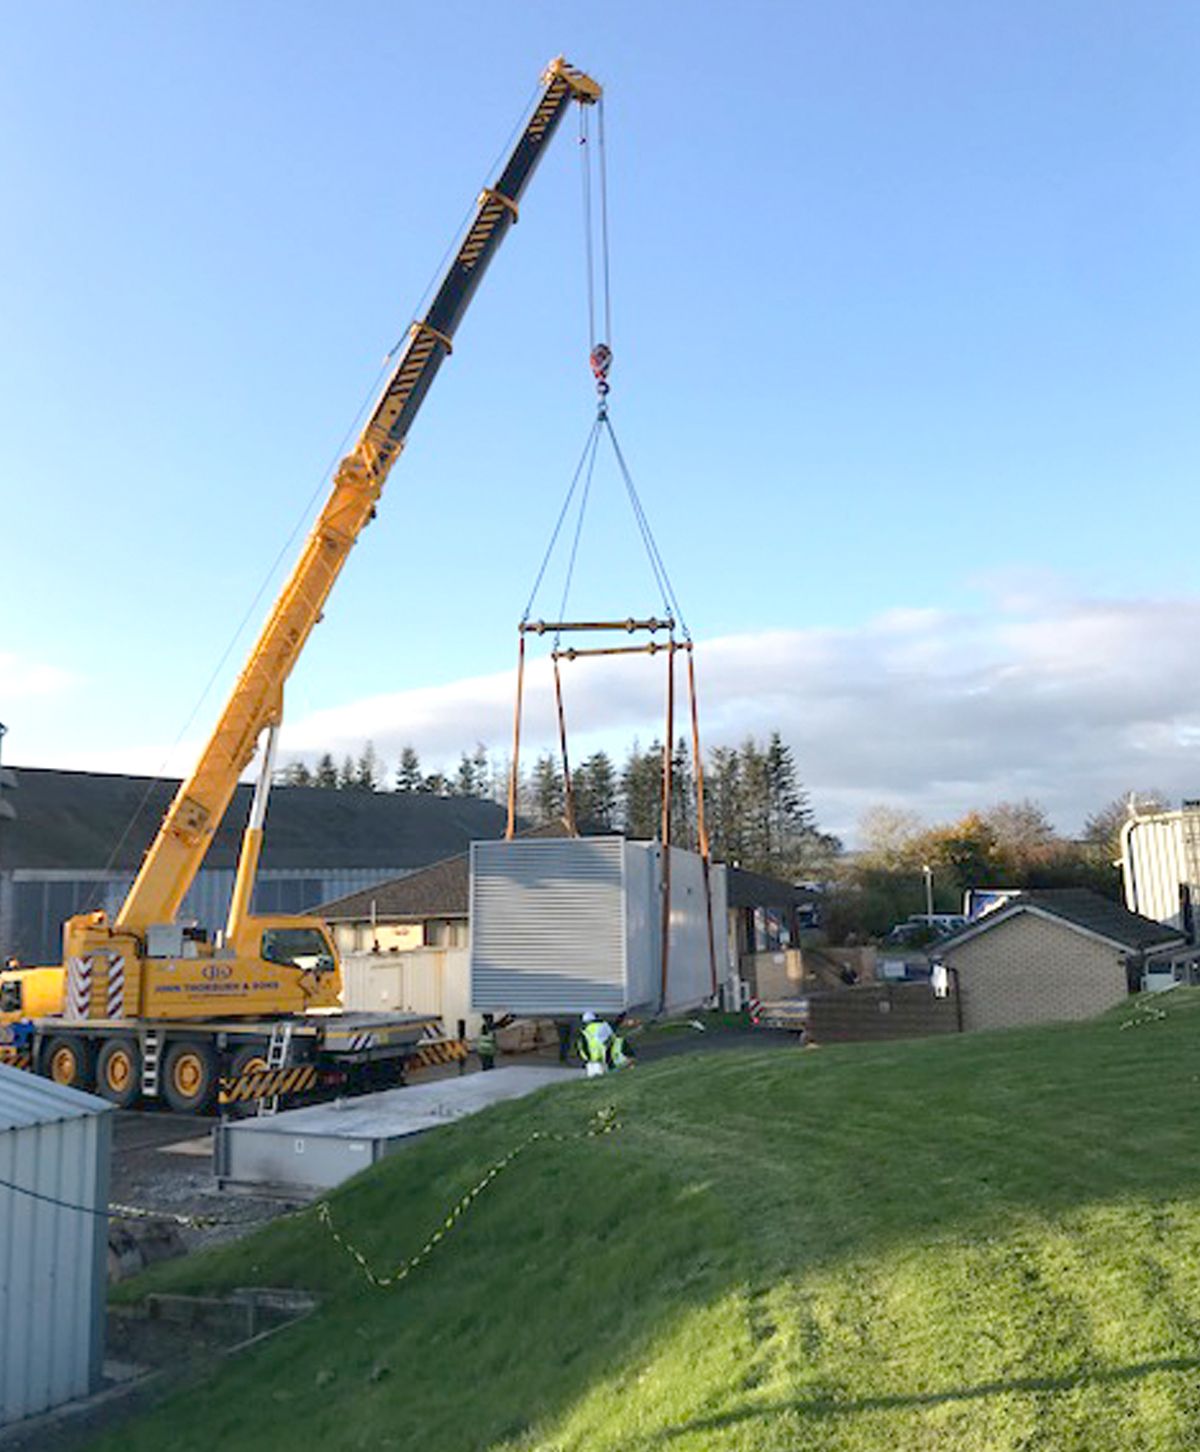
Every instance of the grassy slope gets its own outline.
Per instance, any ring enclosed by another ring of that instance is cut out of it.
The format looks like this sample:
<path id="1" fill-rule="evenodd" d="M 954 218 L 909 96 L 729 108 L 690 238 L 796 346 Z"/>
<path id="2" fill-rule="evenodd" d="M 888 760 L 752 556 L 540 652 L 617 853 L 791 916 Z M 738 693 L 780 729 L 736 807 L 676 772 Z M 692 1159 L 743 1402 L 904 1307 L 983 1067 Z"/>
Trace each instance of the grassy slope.
<path id="1" fill-rule="evenodd" d="M 371 1290 L 309 1214 L 219 1252 L 167 1267 L 140 1283 L 195 1290 L 254 1283 L 311 1285 L 328 1296 L 321 1312 L 99 1445 L 123 1452 L 294 1447 L 462 1449 L 783 1449 L 1132 1449 L 1200 1447 L 1200 993 L 1173 993 L 1160 1020 L 1135 1005 L 1093 1025 L 893 1045 L 681 1057 L 613 1079 L 548 1092 L 444 1130 L 343 1189 L 334 1202 L 338 1216 L 380 1268 L 412 1252 L 465 1186 L 531 1128 L 578 1129 L 600 1102 L 617 1104 L 623 1128 L 609 1139 L 536 1146 L 497 1181 L 430 1261 L 398 1290 Z"/>

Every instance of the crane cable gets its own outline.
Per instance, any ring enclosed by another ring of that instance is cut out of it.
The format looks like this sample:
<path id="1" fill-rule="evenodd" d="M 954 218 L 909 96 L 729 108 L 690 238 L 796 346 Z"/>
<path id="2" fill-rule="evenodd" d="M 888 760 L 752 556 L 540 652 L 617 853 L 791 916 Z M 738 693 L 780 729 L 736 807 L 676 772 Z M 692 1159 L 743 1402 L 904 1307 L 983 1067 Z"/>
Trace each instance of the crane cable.
<path id="1" fill-rule="evenodd" d="M 601 435 L 608 437 L 664 609 L 678 624 L 686 641 L 692 637 L 613 426 L 609 409 L 612 325 L 604 102 L 602 97 L 596 105 L 596 163 L 592 163 L 591 107 L 581 106 L 579 128 L 589 362 L 598 394 L 597 411 L 538 570 L 520 623 L 527 623 L 579 485 L 583 481 L 558 618 L 565 617 Z M 596 175 L 597 204 L 593 204 L 593 169 Z M 602 334 L 597 331 L 598 314 L 603 324 Z"/>

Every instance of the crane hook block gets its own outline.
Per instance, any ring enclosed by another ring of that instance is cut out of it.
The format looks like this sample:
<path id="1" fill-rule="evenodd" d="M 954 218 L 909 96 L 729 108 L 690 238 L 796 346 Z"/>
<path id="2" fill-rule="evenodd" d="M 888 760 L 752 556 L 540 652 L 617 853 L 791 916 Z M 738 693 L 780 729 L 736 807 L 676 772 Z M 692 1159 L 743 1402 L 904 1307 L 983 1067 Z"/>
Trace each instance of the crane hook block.
<path id="1" fill-rule="evenodd" d="M 606 343 L 599 343 L 592 350 L 590 356 L 590 365 L 597 384 L 598 391 L 603 395 L 609 391 L 608 376 L 612 361 L 612 352 Z"/>

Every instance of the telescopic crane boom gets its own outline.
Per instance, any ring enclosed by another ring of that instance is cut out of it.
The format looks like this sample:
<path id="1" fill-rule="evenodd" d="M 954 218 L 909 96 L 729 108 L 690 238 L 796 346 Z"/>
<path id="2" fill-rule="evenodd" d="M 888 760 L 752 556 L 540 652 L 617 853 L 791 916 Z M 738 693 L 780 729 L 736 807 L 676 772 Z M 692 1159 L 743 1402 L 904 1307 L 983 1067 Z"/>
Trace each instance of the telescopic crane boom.
<path id="1" fill-rule="evenodd" d="M 337 467 L 327 499 L 190 776 L 180 786 L 123 904 L 112 921 L 103 910 L 75 915 L 65 923 L 63 965 L 0 975 L 0 1043 L 63 1083 L 92 1087 L 120 1105 L 162 1092 L 174 1108 L 192 1111 L 211 1104 L 215 1083 L 263 1081 L 262 1095 L 294 1091 L 312 1076 L 350 1064 L 364 1073 L 420 1035 L 422 1024 L 380 1022 L 380 1015 L 308 1014 L 339 1005 L 342 979 L 327 925 L 312 917 L 250 914 L 276 734 L 282 715 L 285 684 L 356 540 L 373 516 L 384 485 L 488 265 L 516 218 L 524 190 L 571 101 L 589 105 L 600 100 L 600 86 L 560 57 L 548 66 L 533 110 L 494 184 L 481 192 L 471 223 L 425 314 L 413 324 L 390 376 L 353 449 Z M 174 921 L 265 730 L 267 734 L 258 787 L 242 846 L 228 924 L 222 942 Z M 29 1006 L 56 996 L 62 1007 L 43 1016 Z"/>
<path id="2" fill-rule="evenodd" d="M 225 709 L 190 777 L 182 783 L 113 926 L 117 932 L 143 933 L 152 924 L 173 922 L 264 729 L 280 721 L 283 687 L 358 536 L 370 520 L 390 470 L 401 453 L 413 421 L 445 357 L 449 355 L 456 330 L 488 266 L 518 214 L 520 199 L 545 149 L 572 100 L 590 104 L 599 98 L 600 86 L 560 57 L 546 69 L 541 95 L 496 184 L 481 193 L 474 218 L 425 315 L 413 325 L 393 371 L 356 444 L 337 469 L 329 497 L 241 673 Z"/>

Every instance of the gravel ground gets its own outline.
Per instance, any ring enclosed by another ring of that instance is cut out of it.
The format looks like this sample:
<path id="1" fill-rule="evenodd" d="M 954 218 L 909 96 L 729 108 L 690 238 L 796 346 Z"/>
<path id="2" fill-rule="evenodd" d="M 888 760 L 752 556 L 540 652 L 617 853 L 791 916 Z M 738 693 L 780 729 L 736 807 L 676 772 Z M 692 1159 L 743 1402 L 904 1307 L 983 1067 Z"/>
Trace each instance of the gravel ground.
<path id="1" fill-rule="evenodd" d="M 220 1220 L 218 1225 L 179 1228 L 179 1235 L 186 1250 L 227 1242 L 300 1204 L 278 1198 L 225 1194 L 218 1191 L 212 1172 L 213 1120 L 152 1110 L 148 1111 L 119 1111 L 116 1116 L 110 1202 L 148 1210 Z"/>

